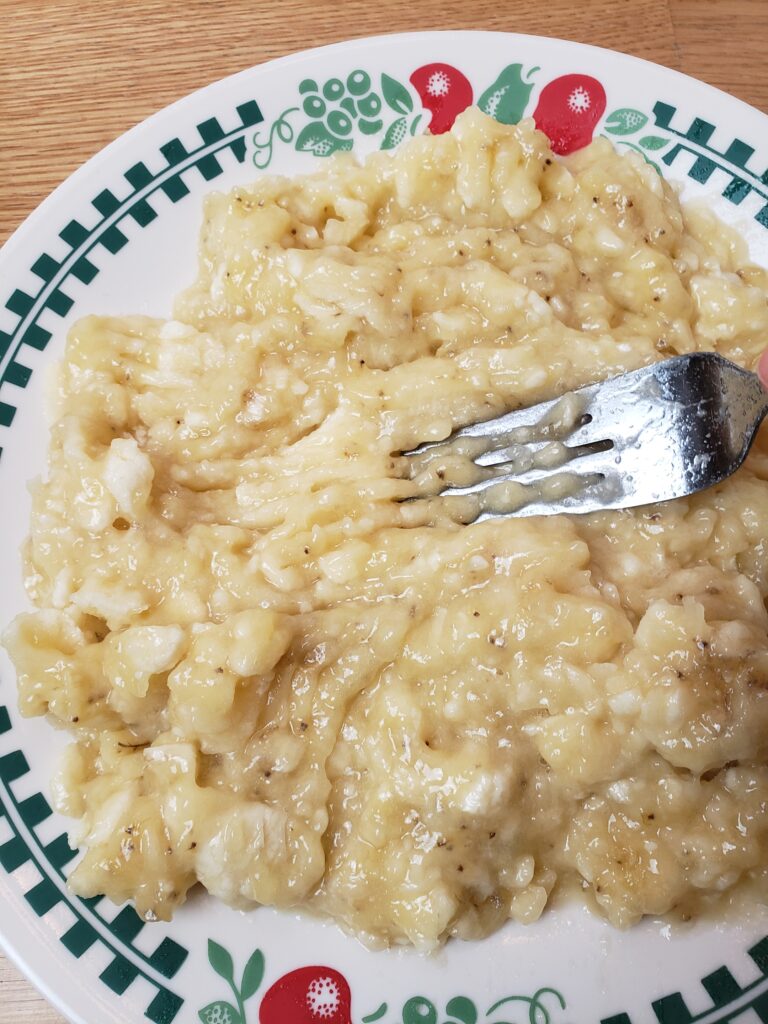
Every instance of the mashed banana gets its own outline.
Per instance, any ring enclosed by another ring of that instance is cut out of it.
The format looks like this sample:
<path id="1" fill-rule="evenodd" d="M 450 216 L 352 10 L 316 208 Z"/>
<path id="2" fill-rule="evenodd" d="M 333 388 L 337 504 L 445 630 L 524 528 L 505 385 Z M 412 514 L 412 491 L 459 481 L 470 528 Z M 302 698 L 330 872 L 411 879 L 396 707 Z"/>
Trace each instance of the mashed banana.
<path id="1" fill-rule="evenodd" d="M 529 122 L 510 129 L 469 110 L 450 134 L 414 139 L 394 155 L 331 158 L 315 174 L 290 180 L 269 177 L 207 201 L 198 282 L 177 300 L 176 319 L 87 318 L 72 328 L 63 365 L 47 480 L 36 487 L 26 583 L 37 610 L 19 617 L 8 634 L 25 715 L 46 714 L 76 735 L 55 788 L 58 808 L 79 820 L 71 839 L 84 853 L 70 880 L 76 893 L 132 900 L 147 919 L 168 918 L 197 881 L 226 902 L 301 907 L 331 916 L 372 945 L 407 942 L 430 948 L 452 934 L 471 939 L 540 916 L 555 889 L 575 881 L 617 927 L 649 914 L 694 914 L 722 892 L 768 875 L 768 437 L 764 430 L 744 467 L 727 483 L 689 499 L 626 512 L 457 524 L 433 506 L 395 501 L 413 492 L 395 453 L 447 436 L 460 425 L 679 353 L 711 348 L 750 368 L 768 339 L 768 281 L 732 234 L 708 215 L 684 215 L 673 191 L 639 157 L 618 157 L 604 139 L 561 163 Z"/>

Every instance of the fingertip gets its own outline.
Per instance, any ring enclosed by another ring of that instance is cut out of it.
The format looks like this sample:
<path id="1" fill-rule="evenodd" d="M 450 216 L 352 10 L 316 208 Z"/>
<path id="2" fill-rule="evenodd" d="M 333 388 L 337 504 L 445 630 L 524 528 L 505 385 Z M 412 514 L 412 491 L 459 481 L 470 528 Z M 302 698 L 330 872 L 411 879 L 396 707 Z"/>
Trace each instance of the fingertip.
<path id="1" fill-rule="evenodd" d="M 763 387 L 768 390 L 768 349 L 766 349 L 761 356 L 758 363 L 757 372 Z"/>

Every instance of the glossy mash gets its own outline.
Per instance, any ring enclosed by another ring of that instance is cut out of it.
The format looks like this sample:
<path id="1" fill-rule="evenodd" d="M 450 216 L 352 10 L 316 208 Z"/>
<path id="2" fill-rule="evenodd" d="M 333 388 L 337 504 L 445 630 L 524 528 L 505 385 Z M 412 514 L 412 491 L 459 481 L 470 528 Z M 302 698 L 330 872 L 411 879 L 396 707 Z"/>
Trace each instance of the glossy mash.
<path id="1" fill-rule="evenodd" d="M 298 907 L 329 915 L 370 944 L 436 945 L 450 935 L 478 938 L 505 923 L 535 921 L 558 886 L 574 881 L 615 925 L 628 926 L 645 914 L 691 914 L 745 881 L 759 884 L 768 863 L 768 616 L 768 446 L 764 431 L 743 469 L 722 486 L 684 501 L 620 513 L 456 525 L 437 505 L 398 504 L 413 488 L 395 455 L 471 421 L 679 353 L 712 348 L 751 368 L 768 338 L 765 274 L 749 266 L 738 240 L 706 214 L 684 218 L 674 192 L 639 157 L 618 157 L 604 139 L 561 163 L 529 122 L 507 128 L 470 109 L 448 134 L 409 141 L 395 156 L 376 154 L 361 168 L 350 155 L 326 161 L 312 177 L 268 179 L 207 200 L 197 283 L 177 300 L 175 320 L 87 318 L 72 329 L 61 373 L 47 480 L 36 487 L 26 581 L 37 611 L 20 617 L 5 638 L 18 668 L 22 710 L 50 716 L 75 736 L 55 790 L 83 855 L 70 881 L 77 893 L 133 900 L 147 918 L 168 918 L 197 880 L 224 901 Z"/>

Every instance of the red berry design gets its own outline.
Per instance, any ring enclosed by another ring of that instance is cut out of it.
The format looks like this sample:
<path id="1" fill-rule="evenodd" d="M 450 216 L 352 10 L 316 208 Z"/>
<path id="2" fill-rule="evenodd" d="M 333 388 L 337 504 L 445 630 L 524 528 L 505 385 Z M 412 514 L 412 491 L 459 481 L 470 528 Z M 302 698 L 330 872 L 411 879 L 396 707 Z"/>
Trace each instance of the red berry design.
<path id="1" fill-rule="evenodd" d="M 440 134 L 450 130 L 457 116 L 472 103 L 473 95 L 472 87 L 466 76 L 453 66 L 442 63 L 432 63 L 419 68 L 410 76 L 410 81 L 419 94 L 423 107 L 431 112 L 432 117 L 427 130 L 433 134 Z"/>
<path id="2" fill-rule="evenodd" d="M 594 130 L 606 108 L 606 93 L 600 82 L 590 76 L 579 74 L 571 74 L 556 79 L 543 88 L 533 116 L 537 127 L 549 137 L 554 152 L 563 155 L 573 152 L 587 145 L 592 139 Z"/>
<path id="3" fill-rule="evenodd" d="M 312 1014 L 317 1017 L 325 1019 L 333 1017 L 337 1012 L 340 1001 L 340 993 L 339 986 L 329 977 L 315 978 L 310 984 L 307 995 L 307 1003 Z"/>
<path id="4" fill-rule="evenodd" d="M 259 1024 L 351 1024 L 351 992 L 346 979 L 337 971 L 329 967 L 313 966 L 298 969 L 283 976 L 268 990 L 263 999 L 259 1011 Z"/>

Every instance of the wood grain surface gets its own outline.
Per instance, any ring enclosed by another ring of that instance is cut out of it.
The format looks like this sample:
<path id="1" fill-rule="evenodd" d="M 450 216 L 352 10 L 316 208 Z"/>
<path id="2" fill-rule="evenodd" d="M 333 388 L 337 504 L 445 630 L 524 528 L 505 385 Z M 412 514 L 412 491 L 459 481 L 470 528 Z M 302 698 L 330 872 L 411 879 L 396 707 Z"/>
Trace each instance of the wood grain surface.
<path id="1" fill-rule="evenodd" d="M 280 55 L 347 38 L 396 31 L 435 29 L 493 29 L 563 37 L 608 47 L 676 68 L 721 88 L 768 112 L 768 75 L 764 58 L 768 40 L 768 0 L 546 0 L 546 4 L 517 0 L 312 0 L 0 0 L 0 245 L 49 192 L 90 156 L 140 120 L 189 92 L 236 71 Z M 62 1024 L 64 1019 L 0 956 L 0 1024 Z"/>

